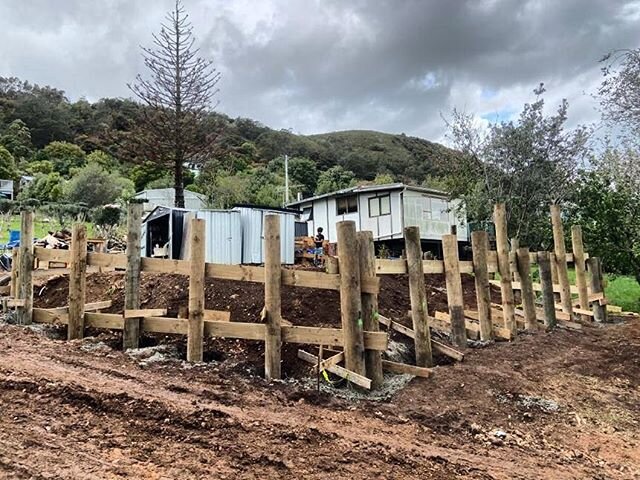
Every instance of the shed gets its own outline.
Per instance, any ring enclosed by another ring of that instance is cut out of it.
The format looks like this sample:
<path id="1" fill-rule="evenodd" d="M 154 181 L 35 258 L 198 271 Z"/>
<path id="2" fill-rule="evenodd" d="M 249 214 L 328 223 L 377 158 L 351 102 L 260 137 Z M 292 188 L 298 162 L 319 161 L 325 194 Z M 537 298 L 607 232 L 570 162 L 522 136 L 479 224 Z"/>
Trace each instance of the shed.
<path id="1" fill-rule="evenodd" d="M 253 205 L 236 205 L 232 210 L 240 213 L 242 228 L 242 262 L 250 264 L 260 264 L 264 263 L 264 216 L 268 214 L 280 214 L 281 263 L 285 264 L 293 264 L 295 260 L 295 221 L 300 212 L 294 209 L 279 208 Z"/>
<path id="2" fill-rule="evenodd" d="M 242 260 L 242 232 L 239 212 L 224 210 L 192 210 L 158 206 L 153 209 L 143 222 L 141 239 L 142 247 L 142 255 L 148 257 L 154 256 L 154 249 L 161 249 L 156 251 L 156 255 L 166 247 L 166 257 L 172 259 L 184 259 L 188 256 L 187 233 L 188 221 L 192 218 L 200 218 L 205 220 L 206 224 L 205 249 L 205 261 L 210 263 L 229 264 L 240 264 Z"/>
<path id="3" fill-rule="evenodd" d="M 159 206 L 173 208 L 175 204 L 175 188 L 164 188 L 162 189 L 154 189 L 144 190 L 135 194 L 134 198 L 148 200 L 145 204 L 144 209 L 147 213 Z M 203 210 L 206 206 L 206 198 L 201 194 L 187 190 L 184 190 L 185 208 L 187 210 Z"/>

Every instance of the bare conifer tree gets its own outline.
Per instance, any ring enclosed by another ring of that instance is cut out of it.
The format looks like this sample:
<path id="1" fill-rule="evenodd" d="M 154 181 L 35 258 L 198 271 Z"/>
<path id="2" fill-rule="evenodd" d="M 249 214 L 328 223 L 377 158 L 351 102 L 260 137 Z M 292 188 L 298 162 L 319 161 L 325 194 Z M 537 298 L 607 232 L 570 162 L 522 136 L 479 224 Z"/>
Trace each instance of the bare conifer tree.
<path id="1" fill-rule="evenodd" d="M 167 14 L 166 21 L 162 23 L 160 33 L 153 35 L 153 44 L 151 48 L 142 47 L 142 55 L 149 74 L 146 78 L 139 74 L 136 78 L 136 83 L 127 86 L 145 106 L 134 140 L 139 157 L 156 162 L 160 167 L 174 170 L 175 207 L 184 207 L 184 165 L 198 165 L 203 163 L 212 151 L 215 133 L 207 129 L 207 122 L 212 100 L 217 91 L 216 85 L 221 75 L 212 65 L 212 61 L 199 57 L 199 48 L 194 47 L 195 41 L 192 24 L 180 0 L 176 0 L 175 8 Z"/>

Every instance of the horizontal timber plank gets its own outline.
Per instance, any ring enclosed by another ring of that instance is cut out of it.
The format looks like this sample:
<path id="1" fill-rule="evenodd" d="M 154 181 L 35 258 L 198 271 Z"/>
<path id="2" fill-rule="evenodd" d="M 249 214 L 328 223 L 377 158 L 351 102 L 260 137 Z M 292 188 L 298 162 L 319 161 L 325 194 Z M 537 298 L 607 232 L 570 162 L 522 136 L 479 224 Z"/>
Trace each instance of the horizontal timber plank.
<path id="1" fill-rule="evenodd" d="M 383 369 L 392 373 L 401 374 L 408 374 L 420 377 L 427 378 L 432 374 L 432 370 L 428 368 L 411 365 L 406 364 L 383 359 L 382 362 Z"/>
<path id="2" fill-rule="evenodd" d="M 125 254 L 113 254 L 105 253 L 89 252 L 87 255 L 87 265 L 92 266 L 107 268 L 115 268 L 126 269 L 126 264 L 127 258 Z"/>
<path id="3" fill-rule="evenodd" d="M 383 259 L 376 259 L 376 273 L 380 275 L 389 274 L 406 274 L 407 272 L 406 260 L 402 259 L 395 260 Z M 444 265 L 442 260 L 423 260 L 423 272 L 426 274 L 439 274 L 444 273 Z M 461 273 L 473 273 L 473 266 L 471 261 L 462 261 L 460 264 L 460 269 Z"/>
<path id="4" fill-rule="evenodd" d="M 85 327 L 97 328 L 114 329 L 122 330 L 124 326 L 124 320 L 121 314 L 112 314 L 89 312 L 85 312 L 84 317 L 85 323 Z"/>
<path id="5" fill-rule="evenodd" d="M 190 273 L 190 262 L 183 260 L 177 260 L 157 258 L 143 257 L 141 259 L 141 271 L 156 273 L 176 274 L 189 275 Z"/>
<path id="6" fill-rule="evenodd" d="M 52 249 L 41 247 L 34 247 L 34 258 L 41 261 L 48 262 L 53 262 L 70 263 L 70 254 L 69 250 L 56 249 Z"/>
<path id="7" fill-rule="evenodd" d="M 131 318 L 152 317 L 161 317 L 167 314 L 167 309 L 132 309 L 130 310 L 125 310 L 123 314 L 124 318 Z"/>
<path id="8" fill-rule="evenodd" d="M 210 310 L 204 309 L 204 320 L 217 321 L 221 321 L 230 322 L 230 317 L 231 315 L 229 311 L 214 310 Z"/>
<path id="9" fill-rule="evenodd" d="M 48 309 L 38 308 L 33 308 L 33 319 L 32 319 L 34 323 L 42 323 L 60 325 L 64 325 L 68 324 L 68 317 L 67 308 Z"/>
<path id="10" fill-rule="evenodd" d="M 343 334 L 341 329 L 318 327 L 294 326 L 282 326 L 282 341 L 292 343 L 312 344 L 330 346 L 343 346 Z M 365 348 L 371 350 L 386 351 L 388 343 L 388 335 L 383 332 L 373 332 L 365 331 L 363 334 Z"/>
<path id="11" fill-rule="evenodd" d="M 84 309 L 85 313 L 87 311 L 98 310 L 111 307 L 112 303 L 111 299 L 106 301 L 93 302 L 85 304 Z"/>

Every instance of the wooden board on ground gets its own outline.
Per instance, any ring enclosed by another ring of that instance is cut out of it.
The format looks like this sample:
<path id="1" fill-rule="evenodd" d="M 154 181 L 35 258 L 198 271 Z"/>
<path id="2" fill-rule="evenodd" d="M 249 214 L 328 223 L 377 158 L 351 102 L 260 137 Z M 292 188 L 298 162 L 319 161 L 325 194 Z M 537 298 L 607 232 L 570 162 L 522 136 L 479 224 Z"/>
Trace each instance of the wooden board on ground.
<path id="1" fill-rule="evenodd" d="M 432 374 L 432 370 L 428 368 L 415 366 L 383 359 L 382 362 L 383 369 L 392 373 L 401 374 L 408 374 L 424 378 L 428 378 Z"/>
<path id="2" fill-rule="evenodd" d="M 325 370 L 366 389 L 371 389 L 371 380 L 363 376 L 337 365 L 332 365 Z M 318 360 L 318 357 L 303 350 L 298 350 L 298 358 L 312 364 L 317 364 Z"/>

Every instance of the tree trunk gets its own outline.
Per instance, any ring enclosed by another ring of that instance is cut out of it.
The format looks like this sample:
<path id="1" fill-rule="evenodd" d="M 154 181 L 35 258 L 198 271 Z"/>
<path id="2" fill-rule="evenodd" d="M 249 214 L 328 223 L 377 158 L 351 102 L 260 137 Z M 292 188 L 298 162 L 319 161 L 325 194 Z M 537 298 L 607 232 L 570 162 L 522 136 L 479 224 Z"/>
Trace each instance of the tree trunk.
<path id="1" fill-rule="evenodd" d="M 174 167 L 174 181 L 175 197 L 175 201 L 174 205 L 178 208 L 185 208 L 184 197 L 184 183 L 183 164 L 181 156 L 177 156 Z"/>

